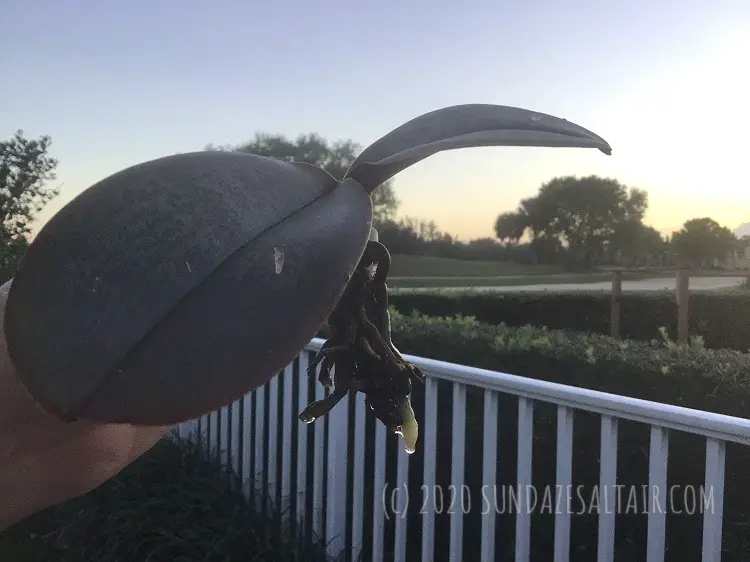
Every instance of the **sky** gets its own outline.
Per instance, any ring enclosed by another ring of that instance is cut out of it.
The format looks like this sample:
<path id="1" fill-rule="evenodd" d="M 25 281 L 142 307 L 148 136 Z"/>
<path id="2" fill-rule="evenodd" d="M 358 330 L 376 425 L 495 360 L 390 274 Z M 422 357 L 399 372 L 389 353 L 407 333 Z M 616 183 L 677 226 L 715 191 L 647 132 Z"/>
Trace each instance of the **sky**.
<path id="1" fill-rule="evenodd" d="M 461 2 L 413 0 L 291 2 L 207 1 L 104 2 L 89 0 L 4 0 L 0 6 L 0 139 L 21 128 L 27 137 L 52 136 L 51 155 L 59 160 L 57 183 L 62 191 L 37 218 L 35 231 L 76 195 L 99 180 L 129 166 L 163 156 L 249 140 L 258 131 L 288 135 L 316 132 L 330 140 L 352 139 L 364 146 L 419 114 L 455 104 L 486 103 L 515 106 L 566 118 L 604 137 L 614 149 L 610 157 L 593 149 L 509 148 L 472 148 L 439 153 L 396 175 L 394 186 L 400 202 L 399 215 L 436 221 L 439 229 L 465 239 L 492 236 L 496 215 L 513 209 L 553 176 L 598 174 L 648 191 L 650 205 L 645 222 L 668 234 L 689 218 L 708 216 L 733 229 L 750 220 L 750 181 L 745 170 L 750 144 L 750 0 L 632 0 L 625 2 L 534 0 L 523 2 L 472 0 Z"/>

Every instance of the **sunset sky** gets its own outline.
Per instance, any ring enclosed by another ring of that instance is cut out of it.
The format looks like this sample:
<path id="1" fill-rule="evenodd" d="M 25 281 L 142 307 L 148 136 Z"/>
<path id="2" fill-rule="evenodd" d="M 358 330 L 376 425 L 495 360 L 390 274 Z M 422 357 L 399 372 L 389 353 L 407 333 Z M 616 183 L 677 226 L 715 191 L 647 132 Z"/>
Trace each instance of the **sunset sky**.
<path id="1" fill-rule="evenodd" d="M 518 106 L 564 117 L 603 136 L 614 149 L 611 157 L 589 149 L 497 148 L 459 150 L 433 156 L 394 178 L 402 216 L 435 220 L 440 229 L 465 239 L 492 235 L 494 219 L 555 175 L 605 175 L 648 191 L 651 205 L 645 221 L 666 233 L 678 228 L 686 219 L 706 215 L 733 229 L 750 219 L 750 176 L 746 169 L 750 148 L 750 77 L 750 0 L 632 0 L 628 2 L 491 1 L 443 2 L 381 0 L 377 2 L 205 1 L 120 2 L 4 0 L 0 9 L 0 71 L 0 138 L 9 138 L 19 127 L 28 136 L 51 135 L 53 156 L 59 159 L 60 196 L 40 215 L 39 225 L 86 187 L 124 167 L 166 155 L 203 149 L 206 144 L 235 144 L 250 139 L 257 130 L 294 136 L 315 131 L 331 140 L 350 138 L 365 146 L 398 125 L 425 112 L 452 104 L 487 103 Z"/>

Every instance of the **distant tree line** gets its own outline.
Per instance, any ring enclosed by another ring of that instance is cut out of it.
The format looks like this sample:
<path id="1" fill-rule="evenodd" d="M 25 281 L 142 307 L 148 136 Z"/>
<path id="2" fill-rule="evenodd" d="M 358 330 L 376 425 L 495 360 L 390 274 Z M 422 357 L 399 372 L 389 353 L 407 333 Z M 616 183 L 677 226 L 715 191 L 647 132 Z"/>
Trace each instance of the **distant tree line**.
<path id="1" fill-rule="evenodd" d="M 417 255 L 468 260 L 513 261 L 519 263 L 533 263 L 535 259 L 529 244 L 520 244 L 506 245 L 494 238 L 480 238 L 467 241 L 462 241 L 452 235 L 439 231 L 434 221 L 427 221 L 408 217 L 398 221 L 389 220 L 377 225 L 380 239 L 393 254 Z"/>
<path id="2" fill-rule="evenodd" d="M 664 237 L 654 228 L 642 223 L 648 204 L 646 191 L 634 188 L 629 189 L 616 180 L 595 176 L 579 177 L 567 176 L 554 178 L 541 186 L 536 196 L 524 199 L 516 210 L 499 215 L 495 224 L 495 235 L 509 246 L 528 238 L 531 251 L 538 263 L 557 264 L 570 269 L 590 269 L 597 265 L 644 266 L 666 266 L 681 265 L 706 268 L 720 266 L 731 252 L 742 249 L 748 241 L 738 239 L 729 229 L 708 218 L 691 219 L 669 237 Z"/>
<path id="3" fill-rule="evenodd" d="M 719 268 L 734 250 L 741 254 L 750 243 L 750 237 L 739 239 L 727 228 L 708 218 L 697 218 L 686 221 L 681 229 L 668 237 L 662 236 L 655 228 L 642 223 L 649 199 L 643 190 L 629 189 L 612 179 L 589 176 L 584 178 L 568 177 L 554 178 L 542 186 L 536 196 L 523 200 L 516 211 L 499 214 L 495 224 L 496 238 L 482 238 L 465 242 L 439 230 L 435 222 L 410 218 L 386 221 L 379 225 L 380 238 L 393 253 L 475 260 L 496 260 L 555 265 L 572 270 L 587 270 L 600 265 L 636 267 L 668 267 L 684 265 L 696 268 Z"/>

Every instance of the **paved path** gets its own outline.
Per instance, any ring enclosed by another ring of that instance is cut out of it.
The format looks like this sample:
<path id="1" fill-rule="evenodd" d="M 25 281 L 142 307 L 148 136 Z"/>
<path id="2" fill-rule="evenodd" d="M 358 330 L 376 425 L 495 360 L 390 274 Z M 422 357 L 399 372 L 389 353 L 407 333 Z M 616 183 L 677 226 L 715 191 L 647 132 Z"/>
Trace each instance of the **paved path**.
<path id="1" fill-rule="evenodd" d="M 580 291 L 611 291 L 611 280 L 602 282 L 582 283 L 541 284 L 504 286 L 440 287 L 439 291 L 466 291 L 521 292 L 550 291 L 557 292 Z M 746 277 L 690 277 L 690 290 L 716 290 L 735 287 L 745 282 Z M 622 285 L 623 291 L 674 291 L 676 286 L 676 278 L 670 277 L 668 278 L 657 278 L 632 281 L 623 281 Z M 400 287 L 391 289 L 395 292 L 411 292 L 434 291 L 438 288 L 405 288 Z"/>

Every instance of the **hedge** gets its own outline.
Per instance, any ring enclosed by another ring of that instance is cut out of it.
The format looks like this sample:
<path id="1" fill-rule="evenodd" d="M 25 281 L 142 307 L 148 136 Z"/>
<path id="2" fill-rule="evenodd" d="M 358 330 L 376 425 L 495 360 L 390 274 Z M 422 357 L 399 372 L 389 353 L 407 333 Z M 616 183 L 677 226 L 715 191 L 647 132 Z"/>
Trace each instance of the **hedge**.
<path id="1" fill-rule="evenodd" d="M 535 378 L 744 417 L 750 410 L 750 355 L 732 351 L 678 346 L 674 344 L 615 340 L 606 336 L 526 327 L 491 326 L 466 317 L 431 318 L 416 314 L 408 316 L 393 311 L 394 344 L 403 352 Z M 750 515 L 747 511 L 750 487 L 745 471 L 750 462 L 749 448 L 729 443 L 727 449 L 723 544 L 725 561 L 750 558 Z M 467 392 L 466 479 L 473 508 L 464 518 L 465 560 L 479 560 L 482 495 L 483 390 L 470 387 Z M 704 481 L 705 438 L 670 431 L 668 486 L 679 486 L 673 509 L 691 510 L 690 498 L 679 495 L 691 486 L 699 490 Z M 588 499 L 599 479 L 600 416 L 586 412 L 576 412 L 574 424 L 573 486 L 583 486 L 583 497 Z M 620 419 L 617 484 L 634 485 L 639 490 L 648 483 L 649 426 Z M 533 484 L 541 489 L 555 486 L 556 407 L 548 404 L 534 405 Z M 499 475 L 497 484 L 506 489 L 516 484 L 517 397 L 501 394 L 499 412 Z M 702 514 L 667 514 L 667 560 L 697 560 L 701 549 Z M 647 505 L 639 500 L 636 512 L 616 516 L 616 560 L 645 560 Z M 440 380 L 438 395 L 437 483 L 445 493 L 450 489 L 452 396 L 451 384 Z M 423 452 L 420 446 L 410 458 L 409 485 L 412 497 L 408 519 L 407 559 L 419 559 L 421 544 L 421 497 Z M 572 515 L 572 560 L 596 560 L 597 513 Z M 554 512 L 532 514 L 532 559 L 544 561 L 553 559 Z M 515 514 L 506 512 L 497 515 L 497 560 L 513 560 Z M 447 560 L 450 515 L 437 515 L 435 560 Z M 418 388 L 412 393 L 416 412 L 424 411 L 424 392 Z M 395 454 L 387 466 L 387 482 L 396 482 Z M 386 527 L 387 540 L 393 540 L 393 513 Z M 393 453 L 400 444 L 391 435 L 388 446 Z M 367 445 L 367 460 L 374 456 L 372 441 Z M 495 507 L 511 507 L 500 496 Z M 573 500 L 573 511 L 583 508 Z"/>
<path id="2" fill-rule="evenodd" d="M 406 315 L 415 309 L 430 316 L 451 316 L 459 314 L 474 317 L 483 322 L 516 326 L 530 325 L 610 335 L 610 295 L 605 293 L 481 293 L 473 292 L 451 293 L 437 290 L 423 293 L 397 292 L 390 296 L 391 304 Z M 750 292 L 715 293 L 711 292 L 692 292 L 689 301 L 689 323 L 691 335 L 701 337 L 709 348 L 725 348 L 748 352 L 750 346 Z M 677 309 L 675 295 L 666 292 L 652 293 L 624 293 L 621 298 L 620 326 L 622 337 L 646 341 L 660 337 L 660 330 L 663 326 L 671 339 L 676 339 L 676 321 Z"/>

